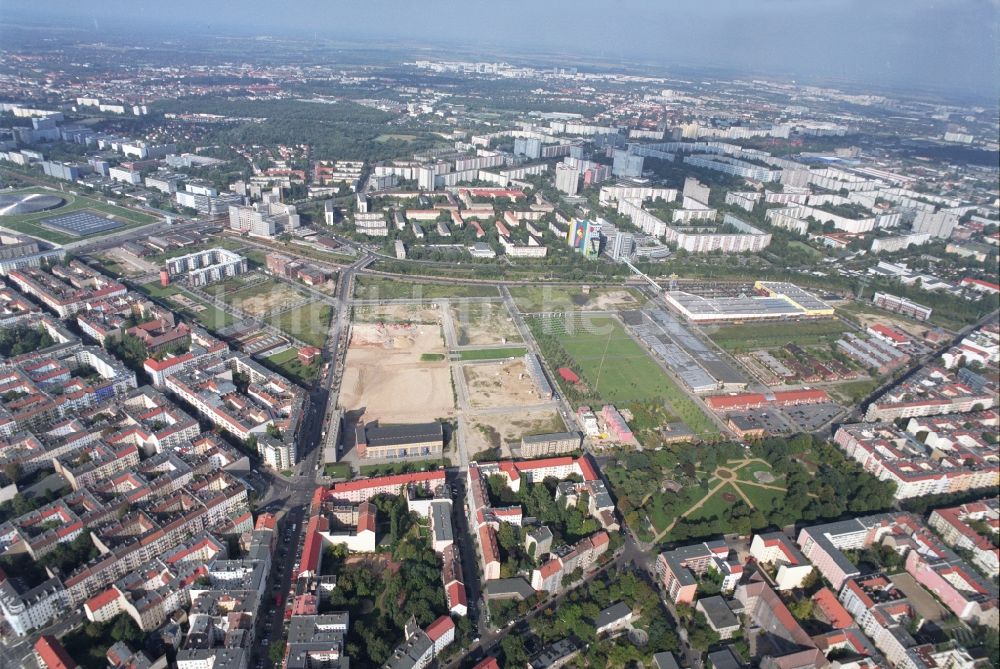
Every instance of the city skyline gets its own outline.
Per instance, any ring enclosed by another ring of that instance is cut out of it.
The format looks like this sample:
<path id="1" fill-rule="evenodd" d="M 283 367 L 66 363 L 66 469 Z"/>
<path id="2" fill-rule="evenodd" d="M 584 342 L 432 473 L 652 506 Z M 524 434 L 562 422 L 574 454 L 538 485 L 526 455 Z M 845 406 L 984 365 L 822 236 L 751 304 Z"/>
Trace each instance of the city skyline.
<path id="1" fill-rule="evenodd" d="M 725 72 L 799 78 L 810 83 L 836 82 L 862 84 L 880 89 L 906 88 L 916 92 L 960 94 L 995 101 L 1000 92 L 1000 5 L 994 0 L 963 0 L 943 5 L 932 0 L 880 2 L 875 6 L 856 0 L 827 0 L 805 4 L 771 0 L 751 5 L 725 0 L 703 3 L 687 1 L 665 5 L 625 0 L 609 4 L 592 2 L 534 4 L 517 0 L 499 9 L 447 0 L 424 6 L 389 0 L 367 15 L 355 15 L 311 1 L 294 3 L 300 11 L 274 13 L 266 3 L 240 3 L 238 12 L 230 2 L 202 3 L 181 0 L 166 7 L 150 6 L 137 16 L 131 4 L 117 0 L 94 6 L 58 1 L 41 6 L 21 0 L 7 0 L 0 15 L 5 23 L 36 22 L 75 28 L 83 34 L 119 29 L 152 34 L 175 33 L 181 29 L 193 36 L 205 31 L 220 35 L 267 35 L 322 40 L 406 39 L 407 43 L 425 43 L 430 51 L 446 45 L 495 52 L 546 53 L 567 58 L 598 59 L 606 63 L 639 62 L 667 70 L 718 69 Z M 16 29 L 0 26 L 0 35 Z M 603 14 L 614 20 L 591 20 Z M 188 16 L 201 17 L 192 26 Z"/>

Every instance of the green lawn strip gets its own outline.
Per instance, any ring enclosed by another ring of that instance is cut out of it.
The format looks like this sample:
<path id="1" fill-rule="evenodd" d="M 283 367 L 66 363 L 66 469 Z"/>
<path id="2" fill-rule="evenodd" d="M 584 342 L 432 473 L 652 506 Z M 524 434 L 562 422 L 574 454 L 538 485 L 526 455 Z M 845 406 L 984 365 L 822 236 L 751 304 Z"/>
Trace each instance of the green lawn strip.
<path id="1" fill-rule="evenodd" d="M 441 284 L 421 283 L 363 276 L 358 278 L 355 283 L 355 299 L 418 299 L 427 300 L 451 298 L 499 297 L 499 293 L 497 287 L 489 285 L 459 284 Z"/>
<path id="2" fill-rule="evenodd" d="M 828 388 L 829 393 L 842 400 L 851 403 L 855 403 L 871 394 L 879 385 L 879 379 L 868 378 L 839 384 Z"/>
<path id="3" fill-rule="evenodd" d="M 709 333 L 709 337 L 722 348 L 729 351 L 780 347 L 792 341 L 800 346 L 826 345 L 839 339 L 850 328 L 839 319 L 825 319 L 821 320 L 790 323 L 756 324 L 723 326 Z"/>
<path id="4" fill-rule="evenodd" d="M 448 465 L 447 461 L 443 460 L 418 460 L 401 462 L 377 464 L 365 465 L 360 466 L 360 472 L 361 476 L 378 476 L 435 470 Z"/>
<path id="5" fill-rule="evenodd" d="M 511 347 L 507 348 L 478 349 L 462 350 L 458 352 L 461 360 L 467 361 L 501 359 L 522 357 L 526 354 L 527 349 L 523 347 Z"/>

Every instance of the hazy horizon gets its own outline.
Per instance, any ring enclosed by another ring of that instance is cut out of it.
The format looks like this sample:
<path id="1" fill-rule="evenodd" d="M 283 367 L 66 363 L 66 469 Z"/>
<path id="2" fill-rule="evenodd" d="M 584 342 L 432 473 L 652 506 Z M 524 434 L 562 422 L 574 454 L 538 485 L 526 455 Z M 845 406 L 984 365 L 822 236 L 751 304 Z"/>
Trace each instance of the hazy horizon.
<path id="1" fill-rule="evenodd" d="M 513 0 L 502 5 L 469 4 L 448 0 L 413 3 L 391 0 L 365 5 L 365 11 L 308 0 L 278 6 L 256 0 L 241 2 L 198 2 L 179 0 L 163 4 L 145 4 L 138 13 L 135 2 L 105 0 L 99 5 L 52 0 L 41 6 L 28 0 L 0 0 L 0 21 L 77 27 L 82 33 L 127 30 L 137 33 L 299 36 L 304 39 L 405 40 L 417 43 L 458 45 L 495 53 L 527 51 L 564 53 L 571 57 L 643 62 L 669 70 L 699 68 L 818 81 L 840 81 L 887 89 L 907 88 L 917 92 L 962 94 L 995 101 L 1000 94 L 1000 0 L 957 0 L 943 4 L 934 0 L 885 0 L 875 3 L 858 0 L 761 0 L 751 3 L 738 0 L 683 1 L 659 4 L 626 0 L 535 3 Z"/>

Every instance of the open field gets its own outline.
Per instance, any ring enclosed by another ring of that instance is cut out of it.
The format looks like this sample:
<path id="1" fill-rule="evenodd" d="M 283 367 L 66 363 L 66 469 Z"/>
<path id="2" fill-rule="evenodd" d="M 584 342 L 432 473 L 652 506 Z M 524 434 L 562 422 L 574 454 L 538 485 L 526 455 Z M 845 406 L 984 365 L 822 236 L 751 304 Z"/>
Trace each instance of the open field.
<path id="1" fill-rule="evenodd" d="M 417 139 L 417 135 L 407 134 L 381 134 L 375 137 L 375 141 L 382 143 L 395 140 L 398 141 L 410 142 Z"/>
<path id="2" fill-rule="evenodd" d="M 158 282 L 152 282 L 141 286 L 141 290 L 152 297 L 159 298 L 167 302 L 172 309 L 193 319 L 206 328 L 213 332 L 233 324 L 237 319 L 228 313 L 204 302 L 175 286 L 162 287 Z"/>
<path id="3" fill-rule="evenodd" d="M 700 507 L 690 513 L 689 518 L 695 520 L 721 516 L 727 509 L 732 507 L 735 503 L 741 499 L 737 491 L 732 484 L 725 484 L 713 494 L 705 499 Z"/>
<path id="4" fill-rule="evenodd" d="M 89 237 L 94 237 L 121 232 L 127 229 L 156 222 L 158 218 L 153 215 L 109 204 L 103 200 L 81 195 L 74 195 L 67 191 L 60 191 L 41 188 L 26 188 L 4 192 L 14 194 L 26 194 L 37 193 L 62 197 L 67 202 L 62 206 L 54 210 L 0 217 L 0 226 L 47 240 L 56 243 L 64 244 Z M 41 226 L 41 220 L 86 210 L 102 217 L 112 216 L 125 225 L 116 229 L 85 237 L 78 237 Z"/>
<path id="5" fill-rule="evenodd" d="M 387 423 L 421 422 L 454 415 L 455 403 L 448 361 L 444 360 L 433 362 L 421 361 L 422 354 L 431 353 L 447 354 L 439 327 L 425 325 L 389 326 L 355 323 L 352 328 L 339 400 L 340 407 L 347 411 L 364 411 L 364 421 L 379 419 Z"/>
<path id="6" fill-rule="evenodd" d="M 360 276 L 356 280 L 354 298 L 359 299 L 368 299 L 373 300 L 384 299 L 403 299 L 426 300 L 446 298 L 500 297 L 498 290 L 495 286 L 483 285 L 463 285 L 458 283 L 448 284 L 430 284 L 401 281 L 377 277 Z"/>
<path id="7" fill-rule="evenodd" d="M 463 361 L 490 360 L 524 356 L 528 350 L 523 347 L 510 347 L 508 348 L 476 349 L 458 351 L 459 357 Z"/>
<path id="8" fill-rule="evenodd" d="M 289 348 L 283 352 L 267 357 L 268 362 L 280 369 L 283 374 L 295 381 L 305 384 L 315 381 L 318 377 L 323 363 L 321 358 L 317 357 L 311 365 L 303 365 L 298 358 L 298 351 L 294 348 Z"/>
<path id="9" fill-rule="evenodd" d="M 510 451 L 505 445 L 512 442 L 519 445 L 521 437 L 527 435 L 566 431 L 566 426 L 557 411 L 521 411 L 513 409 L 508 413 L 481 414 L 465 419 L 468 426 L 466 433 L 466 446 L 470 456 L 490 448 L 503 446 L 502 457 L 511 457 Z"/>
<path id="10" fill-rule="evenodd" d="M 522 313 L 531 313 L 576 310 L 587 310 L 606 311 L 638 308 L 643 301 L 640 295 L 631 289 L 598 287 L 592 288 L 585 292 L 583 288 L 575 288 L 544 286 L 518 286 L 509 288 L 511 295 Z"/>
<path id="11" fill-rule="evenodd" d="M 388 304 L 384 305 L 360 305 L 353 307 L 352 321 L 356 322 L 379 323 L 415 323 L 438 324 L 441 320 L 441 315 L 437 304 Z"/>
<path id="12" fill-rule="evenodd" d="M 248 313 L 257 316 L 263 315 L 284 305 L 299 302 L 308 296 L 286 283 L 273 278 L 269 279 L 255 283 L 225 295 L 222 299 Z"/>
<path id="13" fill-rule="evenodd" d="M 869 303 L 848 302 L 843 305 L 835 307 L 837 310 L 843 312 L 848 319 L 865 328 L 875 324 L 879 324 L 899 330 L 919 339 L 931 327 L 930 323 L 920 322 L 880 309 Z"/>
<path id="14" fill-rule="evenodd" d="M 515 359 L 510 361 L 462 366 L 462 370 L 469 392 L 471 406 L 476 408 L 513 407 L 538 403 L 545 400 L 538 395 L 535 384 L 528 373 L 523 360 Z"/>
<path id="15" fill-rule="evenodd" d="M 458 346 L 500 344 L 518 342 L 522 339 L 504 303 L 472 302 L 450 304 L 449 310 L 455 328 L 456 342 Z"/>
<path id="16" fill-rule="evenodd" d="M 581 382 L 575 385 L 557 379 L 569 399 L 584 402 L 592 401 L 622 405 L 632 402 L 652 401 L 667 402 L 674 413 L 699 436 L 717 435 L 718 431 L 713 422 L 687 394 L 627 333 L 618 321 L 611 317 L 589 317 L 582 324 L 577 320 L 560 318 L 528 320 L 543 355 L 554 369 L 567 364 L 580 376 Z"/>
<path id="17" fill-rule="evenodd" d="M 741 325 L 707 326 L 702 329 L 714 342 L 727 351 L 745 351 L 781 347 L 792 341 L 802 347 L 814 345 L 826 345 L 834 342 L 851 328 L 839 319 L 824 319 L 811 321 L 766 323 L 757 323 Z"/>
<path id="18" fill-rule="evenodd" d="M 323 347 L 328 334 L 332 313 L 332 307 L 322 302 L 312 302 L 280 314 L 269 319 L 268 322 L 289 334 L 308 344 L 318 347 Z"/>
<path id="19" fill-rule="evenodd" d="M 120 276 L 131 277 L 158 271 L 159 267 L 120 248 L 113 248 L 95 256 L 102 266 Z"/>

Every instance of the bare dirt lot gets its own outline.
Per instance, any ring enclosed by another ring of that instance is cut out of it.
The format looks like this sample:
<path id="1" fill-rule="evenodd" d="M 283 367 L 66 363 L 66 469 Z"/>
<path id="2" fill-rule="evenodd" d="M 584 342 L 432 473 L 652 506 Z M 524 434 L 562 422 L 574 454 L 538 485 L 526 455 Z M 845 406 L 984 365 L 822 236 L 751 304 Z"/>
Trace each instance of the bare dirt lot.
<path id="1" fill-rule="evenodd" d="M 449 308 L 455 331 L 457 346 L 504 344 L 523 341 L 504 303 L 476 302 L 453 302 Z"/>
<path id="2" fill-rule="evenodd" d="M 475 408 L 514 407 L 539 403 L 545 400 L 539 396 L 537 389 L 526 368 L 522 359 L 484 364 L 465 365 L 462 370 L 468 387 L 470 405 Z"/>
<path id="3" fill-rule="evenodd" d="M 304 301 L 305 295 L 293 287 L 282 282 L 273 281 L 256 284 L 236 292 L 226 297 L 226 301 L 247 313 L 254 315 L 265 315 L 274 309 Z"/>
<path id="4" fill-rule="evenodd" d="M 352 327 L 339 404 L 345 411 L 354 412 L 364 409 L 364 421 L 380 420 L 386 423 L 422 422 L 455 415 L 454 397 L 444 343 L 437 325 L 386 325 L 355 323 Z M 442 360 L 420 360 L 423 354 L 438 354 Z"/>
<path id="5" fill-rule="evenodd" d="M 860 313 L 856 315 L 858 319 L 866 328 L 878 324 L 898 330 L 907 334 L 918 340 L 922 338 L 923 334 L 930 326 L 927 324 L 919 324 L 878 314 L 866 313 Z"/>
<path id="6" fill-rule="evenodd" d="M 441 319 L 440 308 L 435 304 L 389 304 L 387 305 L 359 305 L 354 307 L 353 321 L 367 323 L 424 323 L 433 324 L 440 323 Z"/>
<path id="7" fill-rule="evenodd" d="M 470 456 L 492 447 L 502 446 L 501 457 L 512 457 L 507 443 L 514 442 L 518 446 L 522 436 L 536 434 L 565 431 L 566 427 L 562 419 L 556 411 L 541 411 L 525 412 L 513 409 L 508 413 L 500 413 L 472 416 L 466 419 L 467 448 Z"/>

